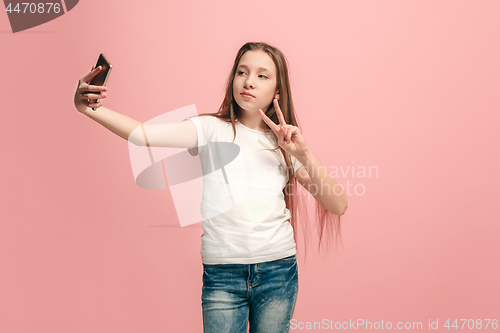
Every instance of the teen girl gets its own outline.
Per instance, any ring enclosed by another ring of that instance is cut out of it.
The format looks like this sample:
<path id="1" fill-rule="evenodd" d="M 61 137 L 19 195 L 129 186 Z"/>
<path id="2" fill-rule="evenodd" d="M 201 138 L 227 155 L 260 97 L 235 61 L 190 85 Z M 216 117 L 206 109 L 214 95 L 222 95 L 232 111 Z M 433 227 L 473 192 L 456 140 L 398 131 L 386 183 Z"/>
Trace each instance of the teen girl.
<path id="1" fill-rule="evenodd" d="M 236 333 L 249 331 L 270 333 L 288 332 L 296 303 L 298 288 L 298 269 L 296 259 L 296 180 L 309 191 L 317 201 L 320 237 L 325 229 L 331 231 L 333 225 L 339 237 L 340 217 L 348 207 L 344 193 L 321 165 L 307 145 L 298 126 L 293 106 L 286 60 L 278 49 L 265 43 L 247 43 L 239 49 L 227 82 L 225 98 L 217 113 L 195 116 L 178 123 L 147 125 L 103 107 L 102 99 L 106 98 L 107 88 L 88 84 L 101 68 L 94 69 L 81 79 L 75 94 L 75 105 L 78 111 L 93 119 L 121 137 L 140 145 L 184 148 L 201 159 L 204 172 L 203 182 L 202 225 L 203 230 L 201 252 L 203 267 L 202 307 L 204 332 L 223 333 Z M 220 214 L 209 214 L 215 205 L 221 207 L 220 197 L 215 201 L 210 194 L 219 191 L 214 173 L 209 173 L 218 146 L 222 142 L 232 142 L 239 146 L 238 163 L 230 163 L 224 167 L 224 180 L 235 194 L 245 184 L 245 195 L 243 200 Z M 134 128 L 144 128 L 147 138 L 133 137 Z M 335 223 L 327 220 L 333 217 L 338 217 Z M 98 103 L 89 102 L 100 98 Z"/>

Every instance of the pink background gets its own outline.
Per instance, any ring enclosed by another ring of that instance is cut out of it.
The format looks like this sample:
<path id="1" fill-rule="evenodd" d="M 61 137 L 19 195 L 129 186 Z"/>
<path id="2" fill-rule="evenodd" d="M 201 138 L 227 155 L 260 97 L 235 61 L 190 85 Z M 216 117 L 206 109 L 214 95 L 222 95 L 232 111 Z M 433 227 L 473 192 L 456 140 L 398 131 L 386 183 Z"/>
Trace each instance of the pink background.
<path id="1" fill-rule="evenodd" d="M 299 252 L 300 289 L 294 319 L 302 323 L 326 320 L 346 322 L 362 319 L 377 322 L 422 322 L 425 331 L 429 321 L 439 320 L 439 331 L 447 319 L 500 319 L 499 228 L 498 192 L 500 183 L 499 134 L 500 21 L 498 1 L 326 1 L 322 2 L 254 1 L 139 2 L 82 0 L 74 9 L 56 20 L 23 32 L 12 34 L 5 12 L 0 13 L 0 92 L 2 127 L 0 266 L 0 332 L 202 332 L 200 224 L 180 228 L 169 190 L 145 190 L 134 184 L 127 142 L 75 110 L 72 99 L 79 78 L 86 74 L 103 51 L 113 64 L 105 106 L 143 122 L 171 110 L 195 103 L 199 112 L 216 112 L 222 100 L 224 84 L 239 46 L 248 41 L 265 41 L 280 48 L 289 60 L 293 95 L 305 139 L 327 169 L 377 166 L 378 173 L 366 178 L 340 174 L 336 179 L 339 184 L 358 184 L 358 196 L 351 187 L 348 210 L 343 217 L 343 250 L 321 262 L 319 255 L 305 257 Z"/>

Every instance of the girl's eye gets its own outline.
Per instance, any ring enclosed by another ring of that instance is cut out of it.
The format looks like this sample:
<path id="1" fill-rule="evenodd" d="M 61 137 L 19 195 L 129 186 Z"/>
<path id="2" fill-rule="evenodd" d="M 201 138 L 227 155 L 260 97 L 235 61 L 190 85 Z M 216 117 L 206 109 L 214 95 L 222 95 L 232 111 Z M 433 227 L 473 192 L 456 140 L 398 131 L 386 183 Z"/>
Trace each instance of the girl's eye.
<path id="1" fill-rule="evenodd" d="M 237 71 L 236 73 L 237 75 L 241 75 L 246 74 L 245 72 L 241 71 Z M 268 79 L 269 78 L 265 75 L 261 74 L 261 75 L 258 76 L 262 78 Z"/>

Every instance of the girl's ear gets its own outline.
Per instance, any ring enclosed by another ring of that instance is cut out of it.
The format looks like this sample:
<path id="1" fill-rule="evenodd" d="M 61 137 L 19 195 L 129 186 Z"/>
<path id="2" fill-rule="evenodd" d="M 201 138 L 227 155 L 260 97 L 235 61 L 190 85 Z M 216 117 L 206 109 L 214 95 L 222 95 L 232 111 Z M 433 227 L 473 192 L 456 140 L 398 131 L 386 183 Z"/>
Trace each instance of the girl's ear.
<path id="1" fill-rule="evenodd" d="M 279 91 L 278 91 L 275 96 L 276 99 L 279 100 Z"/>

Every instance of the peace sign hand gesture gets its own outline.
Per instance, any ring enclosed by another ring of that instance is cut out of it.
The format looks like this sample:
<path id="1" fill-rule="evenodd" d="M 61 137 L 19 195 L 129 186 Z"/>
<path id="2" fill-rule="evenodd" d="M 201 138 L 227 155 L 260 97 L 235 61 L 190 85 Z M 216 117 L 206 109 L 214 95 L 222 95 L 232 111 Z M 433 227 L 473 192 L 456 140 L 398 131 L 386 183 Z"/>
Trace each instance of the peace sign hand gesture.
<path id="1" fill-rule="evenodd" d="M 298 127 L 286 123 L 282 112 L 279 106 L 277 99 L 273 99 L 274 105 L 280 124 L 278 125 L 273 122 L 270 118 L 266 116 L 264 112 L 259 108 L 259 113 L 264 121 L 274 132 L 278 139 L 278 144 L 289 154 L 297 158 L 298 158 L 305 154 L 308 147 Z"/>

